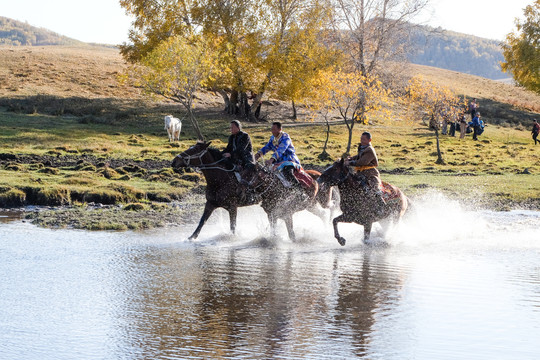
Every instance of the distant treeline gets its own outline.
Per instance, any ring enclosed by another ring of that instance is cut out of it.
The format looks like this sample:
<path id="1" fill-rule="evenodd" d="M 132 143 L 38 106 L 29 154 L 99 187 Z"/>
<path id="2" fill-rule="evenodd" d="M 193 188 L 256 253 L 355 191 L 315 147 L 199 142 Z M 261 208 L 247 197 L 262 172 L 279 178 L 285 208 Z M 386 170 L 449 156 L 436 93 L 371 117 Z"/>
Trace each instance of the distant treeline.
<path id="1" fill-rule="evenodd" d="M 38 28 L 22 22 L 4 17 L 0 17 L 0 45 L 8 45 L 17 46 L 26 45 L 30 46 L 53 45 L 75 45 L 82 44 L 82 42 L 63 36 L 46 29 Z"/>
<path id="2" fill-rule="evenodd" d="M 416 64 L 425 65 L 476 75 L 495 80 L 507 78 L 512 76 L 501 71 L 499 63 L 504 60 L 501 47 L 499 41 L 481 38 L 464 34 L 443 30 L 441 28 L 435 29 L 428 27 L 416 28 L 412 39 L 418 50 L 415 54 L 410 56 L 410 61 Z"/>

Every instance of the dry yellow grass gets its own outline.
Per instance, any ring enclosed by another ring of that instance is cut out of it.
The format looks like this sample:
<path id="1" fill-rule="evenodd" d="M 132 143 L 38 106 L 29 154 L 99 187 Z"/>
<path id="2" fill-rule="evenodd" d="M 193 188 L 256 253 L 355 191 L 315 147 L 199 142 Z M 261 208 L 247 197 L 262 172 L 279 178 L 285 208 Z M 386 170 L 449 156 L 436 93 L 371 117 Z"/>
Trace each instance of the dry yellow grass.
<path id="1" fill-rule="evenodd" d="M 0 97 L 47 95 L 66 97 L 78 96 L 88 98 L 106 97 L 125 98 L 137 98 L 142 97 L 140 91 L 133 87 L 120 85 L 117 80 L 118 75 L 124 70 L 126 66 L 117 49 L 112 48 L 88 46 L 84 47 L 49 46 L 35 47 L 12 47 L 2 46 L 0 50 Z"/>
<path id="2" fill-rule="evenodd" d="M 490 100 L 494 102 L 503 103 L 518 107 L 526 110 L 538 113 L 540 112 L 540 95 L 517 86 L 476 76 L 449 70 L 420 65 L 411 64 L 408 69 L 409 75 L 420 75 L 425 79 L 431 82 L 447 87 L 458 95 L 464 95 L 470 98 L 475 98 L 480 99 L 480 111 L 482 111 L 482 100 Z"/>

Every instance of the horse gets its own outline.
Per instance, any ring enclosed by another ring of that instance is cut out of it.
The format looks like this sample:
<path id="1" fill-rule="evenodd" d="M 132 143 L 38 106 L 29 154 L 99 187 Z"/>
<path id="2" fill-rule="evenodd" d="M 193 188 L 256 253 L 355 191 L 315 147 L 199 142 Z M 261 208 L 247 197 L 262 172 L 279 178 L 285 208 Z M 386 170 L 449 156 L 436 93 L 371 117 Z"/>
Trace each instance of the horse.
<path id="1" fill-rule="evenodd" d="M 196 229 L 189 238 L 191 240 L 197 238 L 202 228 L 215 209 L 222 207 L 229 212 L 230 229 L 233 234 L 235 233 L 238 207 L 254 205 L 258 203 L 259 199 L 243 196 L 239 196 L 238 192 L 239 182 L 235 174 L 235 170 L 227 168 L 223 162 L 226 159 L 222 157 L 221 152 L 217 149 L 210 147 L 211 142 L 198 142 L 174 158 L 172 165 L 173 169 L 192 167 L 200 169 L 205 177 L 207 185 L 205 194 L 206 196 L 206 202 L 203 214 Z"/>
<path id="2" fill-rule="evenodd" d="M 283 176 L 278 172 L 257 163 L 256 170 L 256 174 L 249 184 L 262 199 L 261 206 L 267 214 L 269 221 L 272 234 L 274 235 L 277 221 L 280 217 L 285 222 L 289 238 L 294 241 L 296 238 L 293 225 L 293 214 L 303 210 L 307 210 L 321 217 L 321 214 L 317 207 L 317 203 L 324 208 L 331 208 L 333 203 L 333 190 L 330 186 L 324 185 L 320 186 L 317 181 L 321 173 L 315 170 L 304 170 L 310 176 L 305 176 L 306 188 L 294 188 L 284 184 L 284 182 L 279 178 Z"/>
<path id="3" fill-rule="evenodd" d="M 326 184 L 329 186 L 337 186 L 341 194 L 340 207 L 343 213 L 332 220 L 334 231 L 334 235 L 340 245 L 345 246 L 346 240 L 338 233 L 338 222 L 356 223 L 364 227 L 364 243 L 368 243 L 373 223 L 385 219 L 392 220 L 393 223 L 398 223 L 411 205 L 410 201 L 399 188 L 386 182 L 382 182 L 383 197 L 386 201 L 386 206 L 381 210 L 379 217 L 374 210 L 378 206 L 373 198 L 367 194 L 366 184 L 363 184 L 354 178 L 348 166 L 344 165 L 344 159 L 337 161 L 323 172 L 317 181 L 321 184 Z"/>

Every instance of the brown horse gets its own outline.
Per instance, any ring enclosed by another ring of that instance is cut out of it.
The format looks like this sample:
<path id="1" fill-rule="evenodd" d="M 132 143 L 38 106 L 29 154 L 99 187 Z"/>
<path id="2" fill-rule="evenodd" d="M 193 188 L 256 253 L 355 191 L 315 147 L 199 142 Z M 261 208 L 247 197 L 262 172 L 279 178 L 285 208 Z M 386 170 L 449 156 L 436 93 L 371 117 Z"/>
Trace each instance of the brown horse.
<path id="1" fill-rule="evenodd" d="M 207 183 L 206 194 L 206 202 L 203 214 L 196 229 L 189 239 L 193 239 L 197 238 L 202 228 L 215 209 L 222 207 L 229 212 L 230 224 L 231 231 L 234 235 L 236 224 L 238 207 L 253 205 L 260 201 L 255 198 L 243 197 L 238 195 L 238 188 L 240 185 L 233 169 L 228 169 L 223 162 L 223 158 L 220 151 L 214 148 L 209 147 L 210 142 L 199 142 L 175 157 L 172 163 L 173 169 L 192 167 L 200 169 L 205 177 Z"/>
<path id="2" fill-rule="evenodd" d="M 383 181 L 383 197 L 386 201 L 386 206 L 381 210 L 382 215 L 377 216 L 375 210 L 377 205 L 373 197 L 368 196 L 366 185 L 354 178 L 342 159 L 336 162 L 322 173 L 318 180 L 320 184 L 325 184 L 329 186 L 338 186 L 341 198 L 340 203 L 340 207 L 343 213 L 339 216 L 333 219 L 334 234 L 340 245 L 344 246 L 346 240 L 338 234 L 338 222 L 353 222 L 364 226 L 364 243 L 368 243 L 373 223 L 384 219 L 388 219 L 395 223 L 399 222 L 410 205 L 410 201 L 403 193 L 400 189 Z"/>
<path id="3" fill-rule="evenodd" d="M 261 206 L 267 214 L 269 221 L 272 234 L 275 234 L 277 219 L 281 218 L 285 222 L 289 237 L 292 241 L 296 239 L 293 227 L 293 214 L 303 210 L 308 210 L 316 215 L 321 216 L 320 212 L 317 207 L 317 203 L 324 208 L 330 208 L 332 205 L 332 187 L 324 185 L 319 187 L 317 180 L 321 174 L 314 170 L 306 170 L 306 172 L 311 178 L 307 180 L 311 183 L 309 187 L 304 188 L 288 187 L 280 179 L 281 174 L 257 163 L 257 174 L 249 184 L 260 196 L 262 200 Z"/>

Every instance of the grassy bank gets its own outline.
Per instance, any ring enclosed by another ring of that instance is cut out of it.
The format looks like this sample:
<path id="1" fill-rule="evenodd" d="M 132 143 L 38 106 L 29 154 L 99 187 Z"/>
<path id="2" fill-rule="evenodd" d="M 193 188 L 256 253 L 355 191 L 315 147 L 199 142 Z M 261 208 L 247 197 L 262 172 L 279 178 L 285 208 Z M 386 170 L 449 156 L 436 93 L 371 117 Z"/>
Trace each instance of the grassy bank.
<path id="1" fill-rule="evenodd" d="M 189 124 L 184 125 L 184 133 L 179 143 L 169 144 L 159 118 L 152 119 L 142 126 L 139 121 L 126 120 L 121 128 L 113 124 L 92 124 L 72 116 L 60 116 L 17 114 L 3 111 L 0 127 L 2 148 L 0 152 L 0 206 L 20 206 L 26 204 L 51 205 L 83 204 L 93 202 L 108 204 L 135 202 L 169 202 L 182 199 L 194 189 L 200 192 L 204 187 L 204 180 L 198 172 L 174 173 L 168 165 L 174 156 L 195 143 Z M 440 143 L 446 164 L 436 165 L 436 141 L 433 133 L 420 123 L 394 125 L 357 126 L 353 137 L 356 144 L 362 131 L 370 130 L 380 159 L 380 167 L 384 178 L 403 187 L 406 192 L 414 195 L 430 189 L 438 190 L 468 201 L 477 201 L 482 204 L 500 204 L 504 199 L 520 205 L 537 206 L 540 196 L 540 161 L 538 157 L 539 147 L 533 147 L 528 131 L 504 127 L 488 126 L 478 142 L 473 141 L 469 134 L 464 140 L 442 135 Z M 324 126 L 286 122 L 285 129 L 292 137 L 302 163 L 308 167 L 323 168 L 329 162 L 319 160 L 325 137 Z M 227 141 L 229 117 L 217 118 L 201 117 L 202 129 L 216 147 L 223 148 Z M 333 159 L 340 157 L 346 149 L 347 130 L 342 124 L 334 124 L 331 129 L 327 151 Z M 247 125 L 256 149 L 262 147 L 269 137 L 269 123 Z"/>

